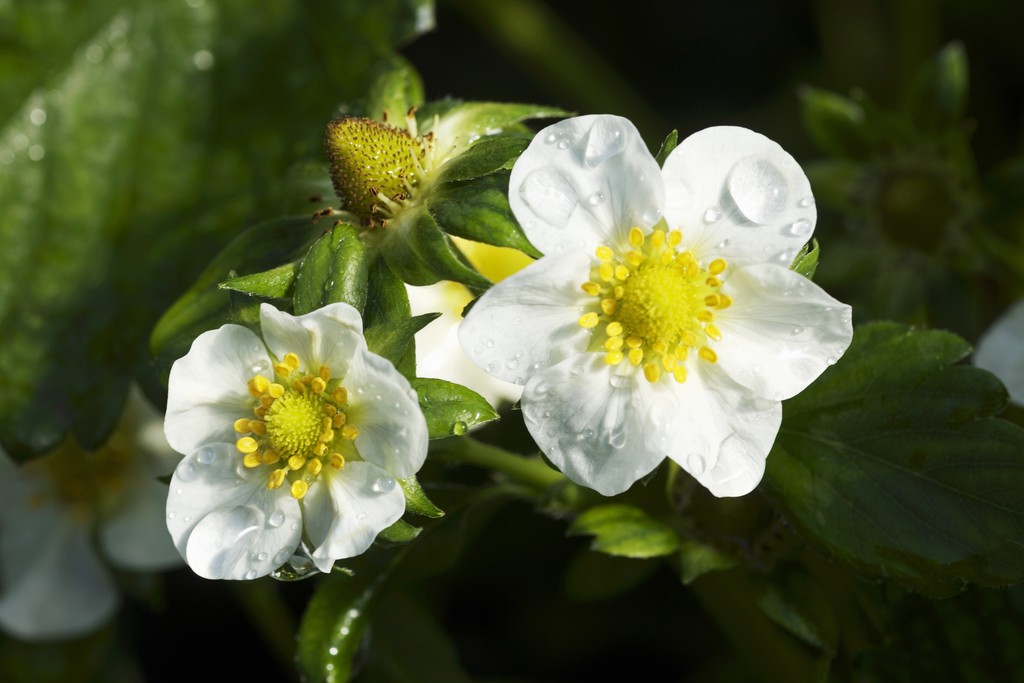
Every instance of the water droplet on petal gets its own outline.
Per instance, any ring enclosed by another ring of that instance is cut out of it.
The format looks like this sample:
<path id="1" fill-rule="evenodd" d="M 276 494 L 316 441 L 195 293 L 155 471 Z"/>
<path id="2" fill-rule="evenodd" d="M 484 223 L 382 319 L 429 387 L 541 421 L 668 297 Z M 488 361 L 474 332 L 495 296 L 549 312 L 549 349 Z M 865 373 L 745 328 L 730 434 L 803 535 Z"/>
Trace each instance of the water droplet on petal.
<path id="1" fill-rule="evenodd" d="M 803 208 L 807 208 L 815 205 L 815 201 L 813 196 L 809 196 L 803 198 L 799 200 L 797 206 Z"/>
<path id="2" fill-rule="evenodd" d="M 723 249 L 728 247 L 732 244 L 730 239 L 726 239 L 716 244 L 716 249 Z"/>
<path id="3" fill-rule="evenodd" d="M 361 521 L 366 519 L 368 514 L 361 512 L 356 515 L 356 519 Z"/>
<path id="4" fill-rule="evenodd" d="M 223 578 L 231 574 L 240 559 L 246 555 L 253 538 L 263 526 L 264 516 L 260 509 L 250 506 L 237 506 L 230 509 L 216 509 L 209 513 L 196 525 L 188 539 L 186 550 L 186 558 L 189 565 L 199 574 L 207 578 Z"/>
<path id="5" fill-rule="evenodd" d="M 704 222 L 710 224 L 715 222 L 721 219 L 722 215 L 721 210 L 717 207 L 711 207 L 704 212 L 703 218 Z"/>
<path id="6" fill-rule="evenodd" d="M 661 209 L 654 207 L 644 211 L 642 218 L 643 222 L 648 225 L 654 225 L 661 217 Z"/>
<path id="7" fill-rule="evenodd" d="M 830 366 L 834 365 L 837 363 L 837 359 L 833 357 L 828 357 L 826 360 L 826 364 Z"/>
<path id="8" fill-rule="evenodd" d="M 706 467 L 705 461 L 702 455 L 698 453 L 689 453 L 685 459 L 685 467 L 690 474 L 695 477 L 702 475 Z"/>
<path id="9" fill-rule="evenodd" d="M 261 360 L 256 362 L 251 366 L 250 371 L 254 374 L 260 374 L 266 372 L 270 369 L 270 364 L 269 360 Z"/>
<path id="10" fill-rule="evenodd" d="M 174 473 L 179 481 L 188 482 L 194 480 L 196 476 L 196 468 L 191 460 L 186 459 L 179 464 Z"/>
<path id="11" fill-rule="evenodd" d="M 388 493 L 395 489 L 396 481 L 393 477 L 380 477 L 372 486 L 373 491 L 377 493 Z"/>
<path id="12" fill-rule="evenodd" d="M 799 326 L 792 329 L 791 334 L 795 336 L 798 335 L 802 334 L 805 330 L 805 328 Z"/>
<path id="13" fill-rule="evenodd" d="M 561 150 L 564 150 L 568 149 L 569 145 L 569 141 L 562 139 L 564 140 L 560 140 L 557 144 L 557 148 Z"/>
<path id="14" fill-rule="evenodd" d="M 603 163 L 612 157 L 621 154 L 625 148 L 625 140 L 621 133 L 620 123 L 612 119 L 599 118 L 589 132 L 586 149 L 584 155 L 584 162 L 587 167 L 594 168 Z"/>
<path id="15" fill-rule="evenodd" d="M 176 513 L 177 512 L 171 511 L 167 513 L 167 519 L 171 520 L 175 519 L 176 515 Z"/>
<path id="16" fill-rule="evenodd" d="M 624 388 L 630 385 L 630 379 L 628 376 L 617 374 L 612 374 L 609 380 L 611 386 L 615 388 Z"/>
<path id="17" fill-rule="evenodd" d="M 269 557 L 268 553 L 264 552 L 259 552 L 256 558 L 258 562 L 265 562 L 268 558 Z"/>
<path id="18" fill-rule="evenodd" d="M 202 447 L 196 454 L 195 460 L 202 465 L 209 465 L 214 463 L 217 458 L 217 453 L 212 447 Z"/>
<path id="19" fill-rule="evenodd" d="M 597 206 L 601 204 L 605 201 L 605 193 L 598 191 L 590 195 L 587 199 L 587 204 L 591 206 Z"/>
<path id="20" fill-rule="evenodd" d="M 582 374 L 584 369 L 582 364 L 574 364 L 570 369 L 570 373 L 575 376 L 578 376 Z"/>
<path id="21" fill-rule="evenodd" d="M 269 516 L 268 522 L 269 526 L 276 528 L 280 527 L 284 522 L 286 518 L 285 514 L 282 511 L 278 510 L 273 513 Z"/>
<path id="22" fill-rule="evenodd" d="M 780 171 L 768 160 L 755 156 L 742 159 L 732 168 L 727 182 L 729 194 L 742 214 L 751 221 L 760 224 L 767 224 L 784 210 L 788 194 L 788 187 L 786 179 Z"/>
<path id="23" fill-rule="evenodd" d="M 488 339 L 485 343 L 486 347 L 489 348 L 493 348 L 494 344 L 494 340 L 492 339 Z"/>
<path id="24" fill-rule="evenodd" d="M 252 580 L 256 578 L 258 574 L 256 570 L 252 569 L 250 569 L 250 570 L 246 572 L 245 577 L 246 580 Z"/>
<path id="25" fill-rule="evenodd" d="M 506 367 L 511 370 L 517 369 L 519 362 L 516 358 L 510 358 L 506 363 Z"/>
<path id="26" fill-rule="evenodd" d="M 809 219 L 799 219 L 787 227 L 783 233 L 799 237 L 807 237 L 812 231 L 813 225 Z"/>
<path id="27" fill-rule="evenodd" d="M 548 144 L 553 144 L 558 140 L 558 136 L 556 133 L 552 132 L 545 137 L 544 142 Z"/>

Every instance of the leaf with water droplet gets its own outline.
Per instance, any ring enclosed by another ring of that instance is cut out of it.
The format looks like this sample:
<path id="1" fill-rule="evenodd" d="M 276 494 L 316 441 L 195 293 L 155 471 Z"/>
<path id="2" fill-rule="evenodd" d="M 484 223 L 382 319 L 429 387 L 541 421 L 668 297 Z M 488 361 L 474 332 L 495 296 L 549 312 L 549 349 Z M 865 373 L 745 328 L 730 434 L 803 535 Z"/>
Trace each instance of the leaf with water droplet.
<path id="1" fill-rule="evenodd" d="M 994 417 L 1009 400 L 999 381 L 983 370 L 955 364 L 970 352 L 969 344 L 952 334 L 882 322 L 859 327 L 845 356 L 802 393 L 787 401 L 779 437 L 768 459 L 765 481 L 788 517 L 811 542 L 869 575 L 891 578 L 915 590 L 940 597 L 960 591 L 965 581 L 998 587 L 1024 581 L 1024 547 L 1019 542 L 1024 503 L 1024 429 Z"/>
<path id="2" fill-rule="evenodd" d="M 441 185 L 475 179 L 498 171 L 511 169 L 512 164 L 528 145 L 530 140 L 518 137 L 503 136 L 482 139 L 464 152 L 444 165 L 438 180 Z"/>
<path id="3" fill-rule="evenodd" d="M 443 380 L 431 378 L 417 378 L 411 381 L 413 388 L 417 391 L 419 403 L 427 422 L 428 434 L 431 439 L 448 437 L 460 431 L 464 434 L 474 426 L 497 418 L 498 414 L 484 398 L 475 392 L 461 385 Z"/>
<path id="4" fill-rule="evenodd" d="M 437 189 L 433 196 L 429 208 L 442 230 L 451 235 L 496 246 L 516 249 L 534 258 L 538 258 L 542 255 L 529 241 L 512 213 L 507 195 L 509 173 L 504 170 L 470 181 L 451 184 Z"/>
<path id="5" fill-rule="evenodd" d="M 406 511 L 422 516 L 430 518 L 441 518 L 445 513 L 430 500 L 422 488 L 415 476 L 411 477 L 397 480 L 403 491 L 406 501 Z"/>
<path id="6" fill-rule="evenodd" d="M 595 537 L 590 549 L 611 555 L 634 558 L 648 558 L 669 555 L 679 548 L 679 538 L 669 525 L 653 518 L 639 508 L 623 504 L 609 504 L 589 508 L 576 518 L 567 531 L 567 535 L 591 535 Z"/>
<path id="7" fill-rule="evenodd" d="M 368 269 L 365 248 L 353 225 L 341 223 L 322 236 L 312 245 L 299 266 L 295 281 L 294 296 L 294 314 L 301 315 L 335 302 L 347 303 L 362 312 L 365 303 L 368 284 Z"/>

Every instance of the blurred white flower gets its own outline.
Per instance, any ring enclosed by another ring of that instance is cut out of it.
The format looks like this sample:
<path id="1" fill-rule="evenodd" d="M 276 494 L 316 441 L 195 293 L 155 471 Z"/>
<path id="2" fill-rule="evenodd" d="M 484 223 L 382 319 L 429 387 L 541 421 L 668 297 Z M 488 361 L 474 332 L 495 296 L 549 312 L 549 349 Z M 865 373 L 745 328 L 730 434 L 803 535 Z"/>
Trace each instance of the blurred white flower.
<path id="1" fill-rule="evenodd" d="M 717 496 L 743 495 L 757 486 L 781 422 L 781 401 L 800 392 L 842 355 L 852 339 L 851 310 L 788 266 L 813 231 L 816 214 L 810 186 L 798 164 L 779 145 L 752 131 L 734 127 L 709 128 L 685 139 L 660 167 L 629 120 L 613 116 L 583 116 L 562 121 L 540 131 L 512 169 L 509 202 L 528 239 L 546 256 L 485 292 L 460 327 L 460 340 L 470 359 L 496 377 L 525 385 L 521 402 L 525 423 L 542 451 L 571 479 L 609 496 L 623 491 L 669 456 Z"/>
<path id="2" fill-rule="evenodd" d="M 164 529 L 164 506 L 168 488 L 156 478 L 170 473 L 179 458 L 166 444 L 161 431 L 161 418 L 133 388 L 121 424 L 105 445 L 94 451 L 86 452 L 69 438 L 51 453 L 18 466 L 0 450 L 0 629 L 24 640 L 52 640 L 79 637 L 103 625 L 113 614 L 119 603 L 119 593 L 100 554 L 117 569 L 151 571 L 175 567 L 182 562 Z"/>
<path id="3" fill-rule="evenodd" d="M 473 298 L 472 293 L 463 285 L 450 280 L 427 286 L 407 286 L 413 316 L 438 311 L 442 314 L 416 335 L 417 376 L 445 379 L 471 388 L 497 407 L 501 402 L 514 403 L 520 399 L 522 386 L 499 379 L 479 368 L 468 358 L 458 341 L 458 329 L 463 319 L 462 311 Z M 452 238 L 477 270 L 494 282 L 499 282 L 534 261 L 515 249 L 498 247 L 456 238 Z"/>
<path id="4" fill-rule="evenodd" d="M 302 541 L 314 548 L 311 556 L 319 571 L 329 572 L 335 561 L 365 552 L 379 532 L 398 520 L 405 511 L 405 497 L 395 479 L 413 476 L 426 458 L 427 428 L 415 392 L 389 361 L 368 351 L 358 311 L 340 302 L 301 316 L 293 316 L 264 303 L 261 307 L 262 339 L 246 327 L 230 324 L 198 336 L 187 355 L 177 360 L 171 369 L 165 432 L 171 446 L 186 455 L 174 472 L 166 504 L 166 523 L 176 547 L 197 575 L 213 579 L 251 579 L 268 574 L 290 559 Z"/>
<path id="5" fill-rule="evenodd" d="M 1003 382 L 1009 392 L 1011 401 L 1017 405 L 1024 406 L 1024 300 L 1020 300 L 1011 306 L 979 339 L 973 359 L 975 365 L 991 372 Z"/>

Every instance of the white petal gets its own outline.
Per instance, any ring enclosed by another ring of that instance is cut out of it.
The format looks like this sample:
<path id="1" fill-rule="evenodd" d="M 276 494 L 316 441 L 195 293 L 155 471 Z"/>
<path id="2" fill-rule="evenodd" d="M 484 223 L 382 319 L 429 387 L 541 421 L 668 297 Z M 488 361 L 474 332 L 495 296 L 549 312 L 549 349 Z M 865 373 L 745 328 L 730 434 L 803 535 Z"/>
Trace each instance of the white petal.
<path id="1" fill-rule="evenodd" d="M 682 141 L 666 160 L 663 171 L 666 199 L 665 214 L 670 226 L 683 232 L 685 244 L 701 259 L 724 258 L 734 265 L 767 262 L 789 265 L 801 246 L 810 239 L 816 220 L 816 212 L 809 182 L 798 163 L 775 142 L 755 132 L 740 127 L 714 127 L 697 132 Z"/>
<path id="2" fill-rule="evenodd" d="M 781 400 L 790 398 L 804 389 L 842 356 L 852 339 L 851 307 L 833 298 L 810 280 L 782 266 L 760 264 L 736 269 L 729 273 L 722 290 L 733 298 L 733 305 L 718 313 L 716 323 L 722 333 L 722 340 L 715 345 L 719 366 L 737 382 L 764 399 Z"/>
<path id="3" fill-rule="evenodd" d="M 130 491 L 120 502 L 115 512 L 99 528 L 99 539 L 105 554 L 115 566 L 130 570 L 162 570 L 181 565 L 182 560 L 167 531 L 165 512 L 169 487 L 157 480 L 143 480 L 130 482 Z"/>
<path id="4" fill-rule="evenodd" d="M 633 124 L 625 118 L 605 115 L 592 115 L 566 119 L 541 130 L 516 162 L 510 176 L 509 199 L 512 210 L 530 241 L 544 254 L 556 254 L 568 248 L 582 248 L 589 253 L 601 242 L 622 243 L 632 226 L 650 227 L 660 218 L 663 198 L 659 168 Z"/>
<path id="5" fill-rule="evenodd" d="M 582 313 L 582 306 L 592 300 L 579 287 L 588 280 L 591 258 L 580 249 L 562 255 L 545 257 L 492 287 L 480 297 L 459 328 L 459 340 L 463 349 L 472 361 L 489 373 L 503 380 L 523 385 L 531 375 L 585 349 L 590 339 L 590 332 L 579 326 L 578 320 Z"/>
<path id="6" fill-rule="evenodd" d="M 601 354 L 590 353 L 577 355 L 533 376 L 524 389 L 522 404 L 523 415 L 528 429 L 540 448 L 565 475 L 574 481 L 609 496 L 624 492 L 638 479 L 649 473 L 668 453 L 665 435 L 658 423 L 661 413 L 651 410 L 667 392 L 663 386 L 636 381 L 635 371 L 626 376 L 618 375 L 605 363 Z"/>
<path id="7" fill-rule="evenodd" d="M 268 347 L 280 361 L 286 353 L 295 353 L 304 365 L 301 370 L 315 375 L 321 365 L 327 365 L 335 378 L 347 374 L 349 361 L 356 348 L 366 345 L 362 335 L 362 323 L 357 310 L 345 303 L 334 303 L 301 316 L 294 316 L 280 311 L 268 304 L 261 304 L 261 328 Z"/>
<path id="8" fill-rule="evenodd" d="M 201 448 L 185 457 L 176 469 L 171 481 L 166 509 L 167 527 L 173 542 L 195 573 L 210 579 L 250 579 L 268 574 L 289 558 L 297 546 L 301 535 L 301 516 L 298 503 L 290 494 L 287 484 L 277 489 L 267 489 L 268 466 L 245 468 L 234 444 L 213 444 Z"/>
<path id="9" fill-rule="evenodd" d="M 263 344 L 252 331 L 237 325 L 225 325 L 218 329 L 206 332 L 197 337 L 188 353 L 173 364 L 169 377 L 167 410 L 164 428 L 168 443 L 179 453 L 189 453 L 203 444 L 236 439 L 233 423 L 241 417 L 250 416 L 254 402 L 247 390 L 247 381 L 259 373 L 273 382 L 270 360 Z"/>
<path id="10" fill-rule="evenodd" d="M 1024 299 L 1009 308 L 989 329 L 979 340 L 973 360 L 974 364 L 995 374 L 1005 385 L 1013 402 L 1019 405 L 1024 405 Z"/>
<path id="11" fill-rule="evenodd" d="M 377 465 L 392 476 L 404 478 L 411 476 L 419 470 L 426 458 L 428 437 L 426 422 L 415 394 L 407 380 L 385 359 L 361 348 L 353 357 L 344 383 L 349 393 L 348 419 L 360 430 L 354 444 L 362 458 Z"/>
<path id="12" fill-rule="evenodd" d="M 378 533 L 398 520 L 405 511 L 405 499 L 401 487 L 380 468 L 369 462 L 348 462 L 340 472 L 326 466 L 318 479 L 325 482 L 330 496 L 319 495 L 312 501 L 303 500 L 304 514 L 308 517 L 316 517 L 318 521 L 309 523 L 322 529 L 324 520 L 331 520 L 323 540 L 309 536 L 316 546 L 312 556 L 319 568 L 323 562 L 328 568 L 333 561 L 359 555 L 371 545 Z"/>
<path id="13" fill-rule="evenodd" d="M 0 602 L 0 628 L 20 638 L 31 640 L 65 639 L 83 635 L 99 627 L 113 615 L 118 603 L 118 596 L 112 581 L 91 547 L 86 529 L 75 524 L 64 511 L 53 505 L 26 511 L 16 524 L 5 524 L 0 539 L 0 566 L 2 570 L 3 592 Z"/>
<path id="14" fill-rule="evenodd" d="M 677 403 L 666 402 L 660 421 L 665 430 L 671 425 L 671 457 L 715 495 L 720 497 L 745 495 L 757 486 L 763 474 L 766 458 L 781 426 L 781 402 L 759 399 L 731 380 L 717 368 L 698 365 L 701 361 L 690 362 L 691 371 L 685 383 L 679 384 L 664 377 L 662 381 L 673 389 Z"/>
<path id="15" fill-rule="evenodd" d="M 450 288 L 456 287 L 465 292 L 464 288 L 456 283 L 445 282 L 423 287 L 407 286 L 413 316 L 433 312 L 442 312 L 441 317 L 431 322 L 416 335 L 416 364 L 418 376 L 439 378 L 472 388 L 493 405 L 503 402 L 514 403 L 519 400 L 523 387 L 493 377 L 475 365 L 463 351 L 458 340 L 458 330 L 462 322 L 461 305 L 454 309 Z"/>

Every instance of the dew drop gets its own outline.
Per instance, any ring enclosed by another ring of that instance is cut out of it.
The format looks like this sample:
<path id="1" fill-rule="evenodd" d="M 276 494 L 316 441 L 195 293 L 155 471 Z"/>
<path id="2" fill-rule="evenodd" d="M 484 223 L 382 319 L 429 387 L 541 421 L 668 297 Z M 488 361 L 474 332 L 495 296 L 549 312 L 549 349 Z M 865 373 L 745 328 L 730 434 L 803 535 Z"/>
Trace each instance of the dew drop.
<path id="1" fill-rule="evenodd" d="M 508 369 L 513 370 L 517 368 L 520 362 L 515 358 L 510 358 L 505 364 Z"/>
<path id="2" fill-rule="evenodd" d="M 704 212 L 703 218 L 704 222 L 709 224 L 714 223 L 721 219 L 722 215 L 721 210 L 717 207 L 711 207 Z"/>
<path id="3" fill-rule="evenodd" d="M 186 561 L 199 574 L 208 578 L 222 578 L 229 575 L 248 550 L 262 526 L 264 516 L 261 510 L 252 506 L 238 506 L 228 509 L 216 509 L 207 514 L 196 526 L 189 538 L 186 550 Z"/>
<path id="4" fill-rule="evenodd" d="M 661 212 L 659 208 L 654 207 L 644 211 L 642 217 L 643 221 L 648 225 L 652 225 L 656 223 L 661 217 Z"/>
<path id="5" fill-rule="evenodd" d="M 626 434 L 623 425 L 620 423 L 615 426 L 609 437 L 609 442 L 612 447 L 618 449 L 622 448 L 625 444 L 626 440 Z"/>
<path id="6" fill-rule="evenodd" d="M 301 525 L 297 522 L 293 522 L 291 526 L 291 530 L 294 531 L 299 529 Z"/>
<path id="7" fill-rule="evenodd" d="M 616 374 L 612 374 L 609 380 L 610 385 L 615 388 L 625 388 L 629 385 L 630 381 L 629 377 L 624 375 Z"/>
<path id="8" fill-rule="evenodd" d="M 799 326 L 792 329 L 791 334 L 795 336 L 798 335 L 802 334 L 805 330 L 805 328 Z"/>
<path id="9" fill-rule="evenodd" d="M 172 511 L 171 511 L 167 513 L 167 518 L 168 520 L 172 520 L 176 518 L 176 512 Z"/>
<path id="10" fill-rule="evenodd" d="M 177 467 L 174 474 L 179 481 L 186 482 L 193 481 L 196 477 L 196 469 L 193 463 L 190 459 L 184 459 Z M 177 492 L 181 492 L 179 488 Z"/>
<path id="11" fill-rule="evenodd" d="M 186 523 L 186 524 L 191 522 L 191 516 L 187 515 L 183 517 L 183 522 Z"/>
<path id="12" fill-rule="evenodd" d="M 288 560 L 292 553 L 286 549 L 280 551 L 275 555 L 274 560 L 274 564 L 282 564 Z"/>
<path id="13" fill-rule="evenodd" d="M 396 481 L 393 477 L 381 477 L 376 480 L 372 486 L 373 491 L 377 493 L 388 493 L 395 489 Z"/>
<path id="14" fill-rule="evenodd" d="M 260 552 L 256 557 L 257 561 L 261 562 L 265 562 L 268 558 L 269 557 L 268 553 L 264 552 Z"/>
<path id="15" fill-rule="evenodd" d="M 496 364 L 492 362 L 487 364 L 486 369 L 489 373 L 493 373 L 497 368 Z"/>
<path id="16" fill-rule="evenodd" d="M 726 239 L 716 244 L 716 249 L 723 249 L 728 247 L 732 244 L 730 239 Z"/>
<path id="17" fill-rule="evenodd" d="M 457 436 L 461 436 L 466 434 L 468 430 L 467 424 L 463 421 L 456 421 L 451 428 L 452 434 Z"/>
<path id="18" fill-rule="evenodd" d="M 553 132 L 547 135 L 544 140 L 546 144 L 552 144 L 558 140 L 558 135 Z"/>
<path id="19" fill-rule="evenodd" d="M 569 145 L 569 141 L 562 139 L 564 140 L 560 140 L 557 144 L 557 148 L 561 150 L 564 150 L 568 149 Z"/>
<path id="20" fill-rule="evenodd" d="M 587 204 L 590 206 L 597 206 L 601 204 L 605 201 L 605 196 L 603 192 L 598 191 L 590 195 L 587 199 Z"/>
<path id="21" fill-rule="evenodd" d="M 834 365 L 837 363 L 837 359 L 833 357 L 828 357 L 826 360 L 826 364 L 830 366 Z"/>
<path id="22" fill-rule="evenodd" d="M 695 477 L 702 475 L 706 467 L 705 461 L 702 455 L 698 453 L 689 453 L 685 459 L 685 466 L 688 472 Z"/>
<path id="23" fill-rule="evenodd" d="M 367 518 L 367 514 L 363 512 L 361 512 L 356 515 L 356 519 L 361 521 L 366 519 Z"/>
<path id="24" fill-rule="evenodd" d="M 256 362 L 250 367 L 250 371 L 254 374 L 260 374 L 269 370 L 270 366 L 269 360 L 261 360 Z"/>
<path id="25" fill-rule="evenodd" d="M 788 185 L 785 177 L 772 163 L 762 157 L 752 156 L 741 159 L 731 170 L 727 183 L 729 193 L 737 207 L 744 216 L 755 223 L 767 224 L 784 210 L 788 194 Z"/>
<path id="26" fill-rule="evenodd" d="M 617 121 L 605 118 L 599 118 L 589 132 L 586 149 L 584 155 L 584 162 L 587 167 L 594 168 L 605 162 L 609 159 L 622 153 L 625 148 L 625 140 L 621 134 L 620 125 Z"/>
<path id="27" fill-rule="evenodd" d="M 800 237 L 806 237 L 812 232 L 813 226 L 810 220 L 806 219 L 799 219 L 784 229 L 785 234 Z"/>
<path id="28" fill-rule="evenodd" d="M 245 577 L 246 580 L 252 580 L 256 578 L 258 574 L 256 570 L 252 569 L 250 569 L 250 570 L 246 572 Z"/>
<path id="29" fill-rule="evenodd" d="M 175 491 L 176 495 L 182 495 L 183 491 L 183 489 L 179 487 Z"/>
<path id="30" fill-rule="evenodd" d="M 545 410 L 542 415 L 544 419 L 549 419 L 552 415 L 551 411 L 547 410 Z"/>
<path id="31" fill-rule="evenodd" d="M 586 438 L 584 434 L 582 433 L 577 433 L 575 437 L 576 442 L 581 442 L 585 440 Z"/>
<path id="32" fill-rule="evenodd" d="M 797 203 L 798 207 L 803 208 L 807 208 L 815 205 L 815 201 L 812 195 L 801 199 Z"/>
<path id="33" fill-rule="evenodd" d="M 570 373 L 575 376 L 578 376 L 582 374 L 584 369 L 582 364 L 574 364 L 570 369 Z"/>
<path id="34" fill-rule="evenodd" d="M 485 342 L 485 346 L 488 348 L 493 348 L 494 344 L 494 340 L 493 339 L 489 339 Z"/>
<path id="35" fill-rule="evenodd" d="M 277 510 L 269 516 L 268 522 L 269 526 L 276 528 L 280 527 L 284 522 L 286 518 L 285 514 L 281 511 Z"/>
<path id="36" fill-rule="evenodd" d="M 196 461 L 203 465 L 209 465 L 214 463 L 217 458 L 217 453 L 212 447 L 202 447 L 196 454 Z"/>

